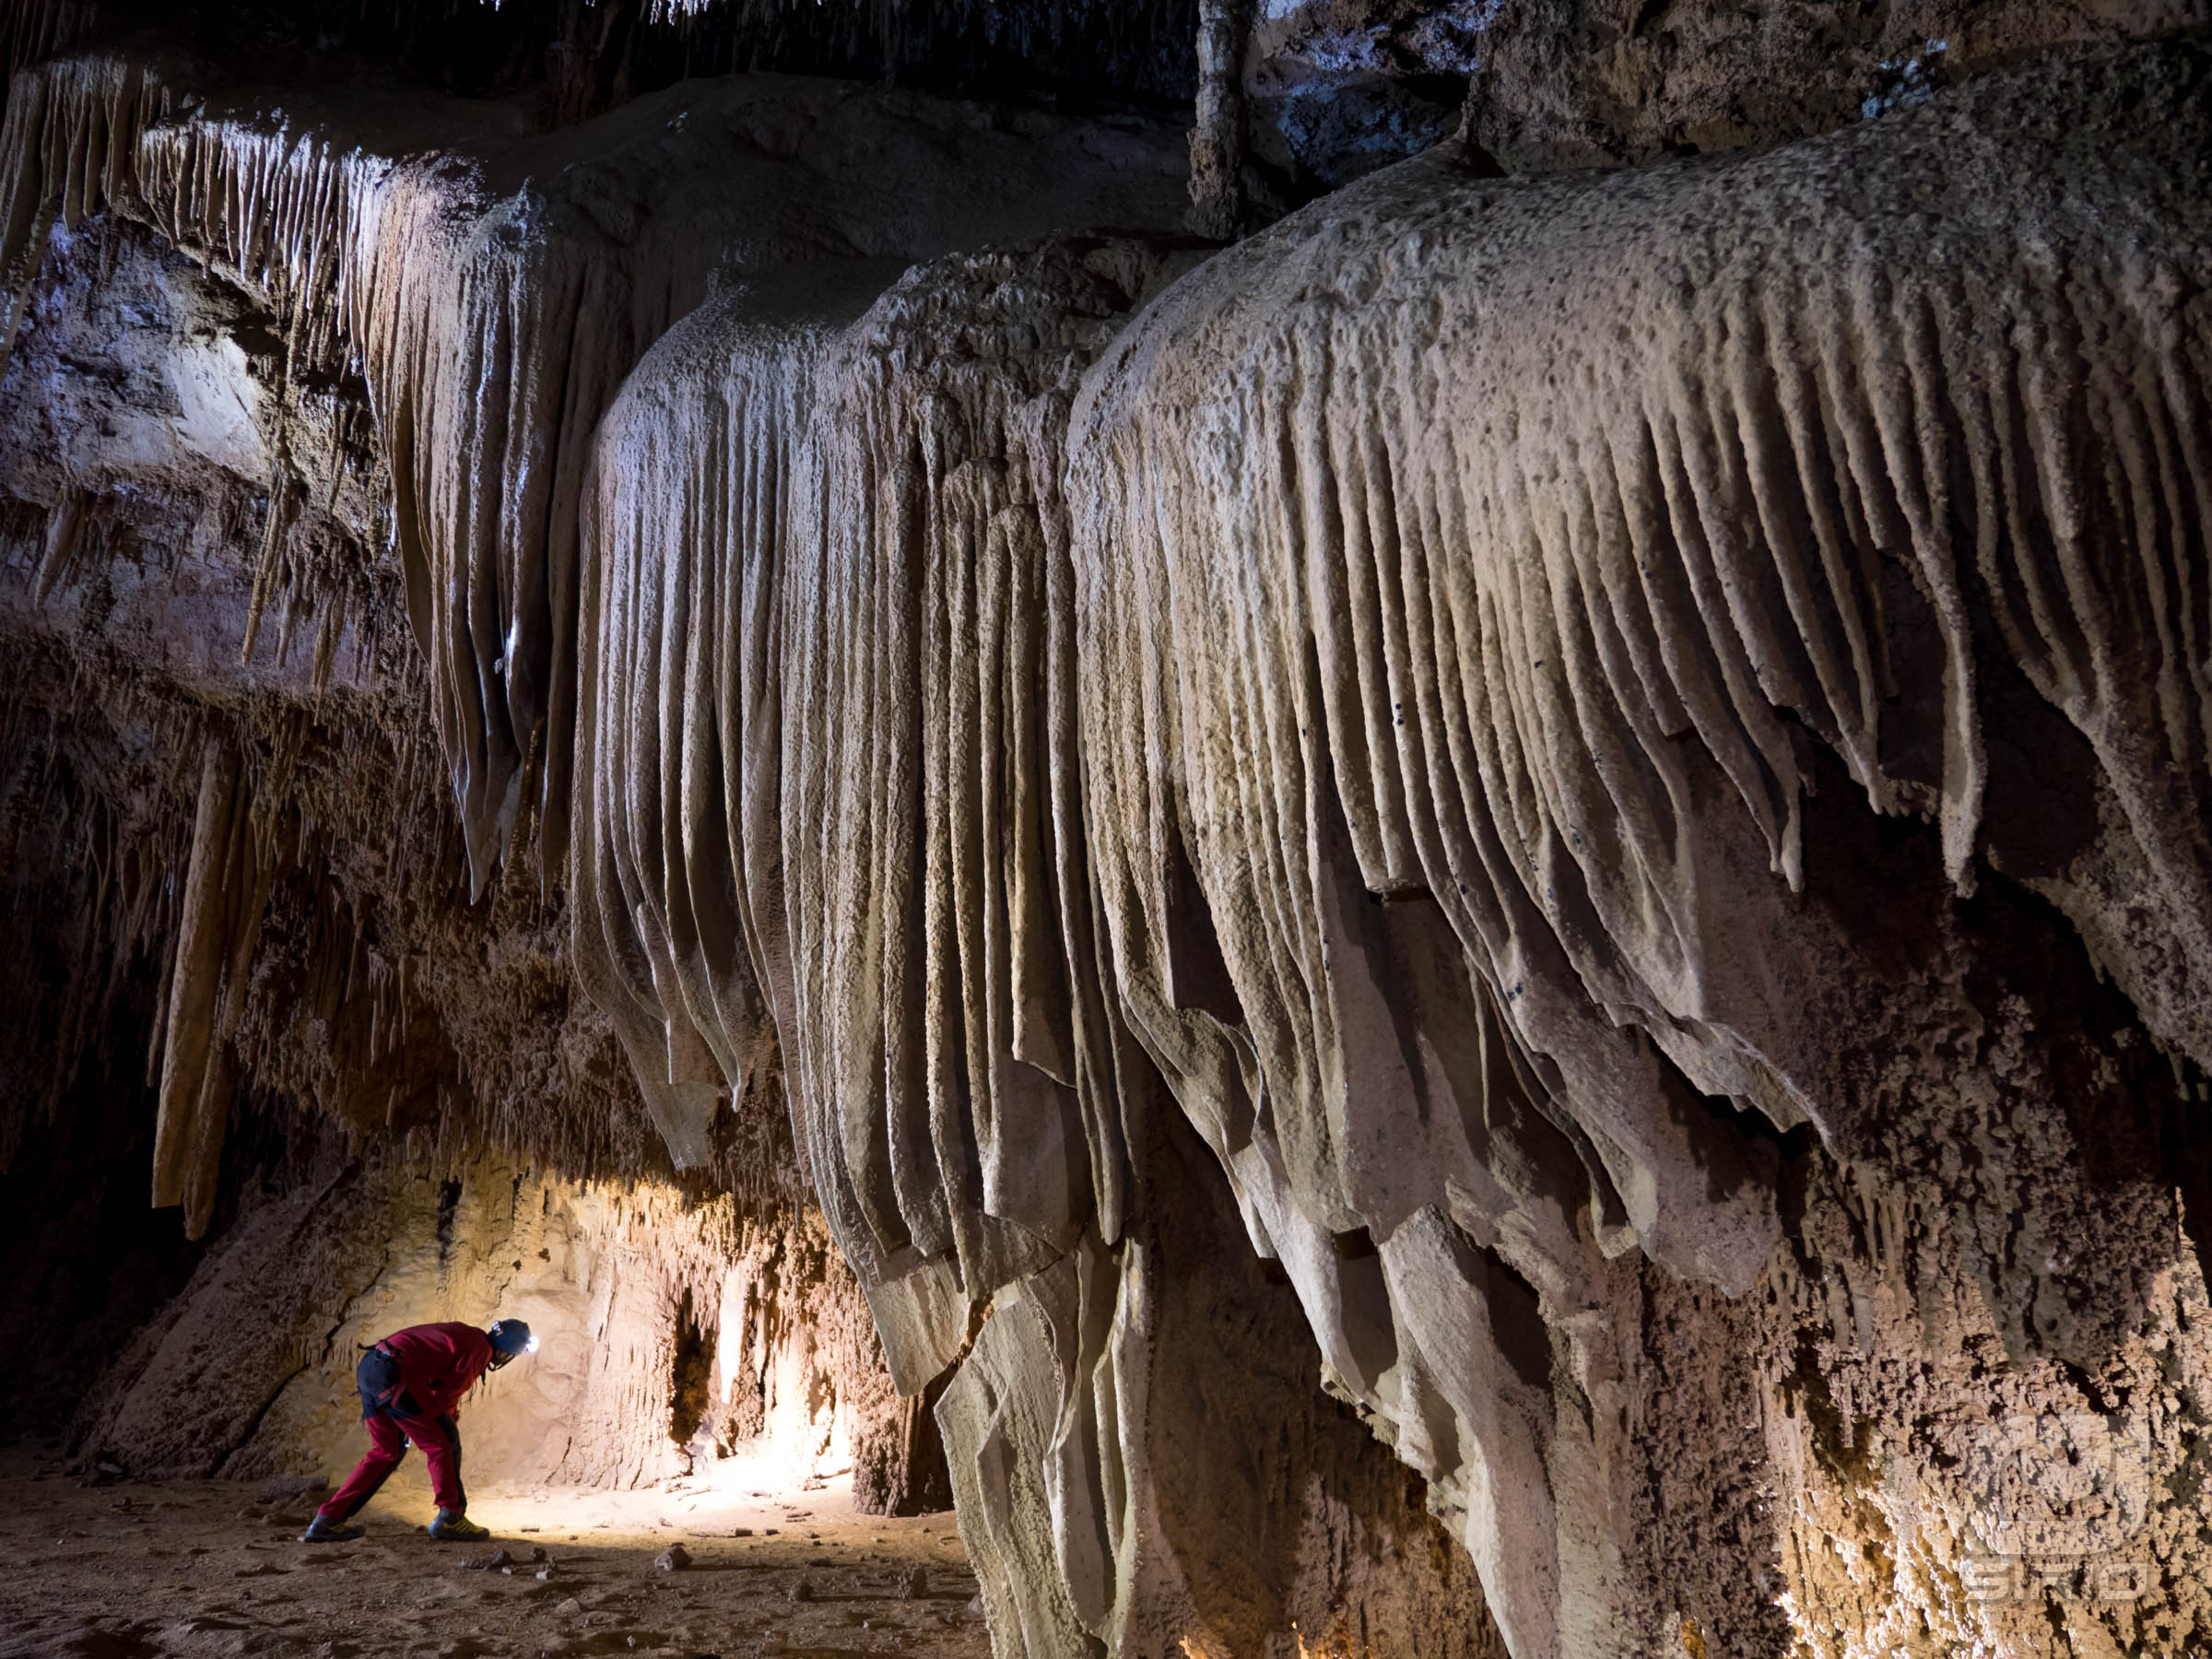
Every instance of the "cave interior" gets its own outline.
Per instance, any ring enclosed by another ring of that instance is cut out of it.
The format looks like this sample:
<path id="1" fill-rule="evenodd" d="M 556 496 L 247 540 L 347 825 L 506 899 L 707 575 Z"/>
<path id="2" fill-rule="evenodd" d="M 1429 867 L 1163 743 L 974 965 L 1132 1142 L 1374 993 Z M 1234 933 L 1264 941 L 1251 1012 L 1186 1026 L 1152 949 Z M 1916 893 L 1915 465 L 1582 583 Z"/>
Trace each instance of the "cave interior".
<path id="1" fill-rule="evenodd" d="M 2212 0 L 0 0 L 0 1659 L 903 1653 L 979 1659 L 2175 1659 L 2212 1643 Z M 371 1444 L 362 1356 L 397 1331 L 504 1319 L 533 1335 L 458 1414 L 472 1539 L 429 1528 L 448 1490 L 413 1451 L 338 1539 L 337 1486 Z"/>

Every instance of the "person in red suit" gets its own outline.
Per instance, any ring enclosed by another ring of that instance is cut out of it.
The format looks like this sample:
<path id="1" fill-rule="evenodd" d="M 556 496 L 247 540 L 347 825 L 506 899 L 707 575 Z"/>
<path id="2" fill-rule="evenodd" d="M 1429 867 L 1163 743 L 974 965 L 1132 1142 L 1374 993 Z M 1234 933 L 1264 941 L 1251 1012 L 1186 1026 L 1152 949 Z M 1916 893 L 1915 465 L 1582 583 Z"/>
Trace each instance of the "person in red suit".
<path id="1" fill-rule="evenodd" d="M 526 1323 L 511 1319 L 499 1321 L 487 1330 L 458 1323 L 416 1325 L 385 1336 L 364 1353 L 357 1369 L 357 1383 L 372 1446 L 346 1481 L 321 1507 L 301 1539 L 305 1543 L 341 1542 L 362 1536 L 365 1529 L 349 1522 L 400 1464 L 410 1442 L 423 1449 L 433 1485 L 438 1512 L 428 1531 L 434 1540 L 477 1541 L 489 1536 L 488 1530 L 467 1520 L 461 1474 L 461 1444 L 454 1415 L 461 1398 L 482 1375 L 536 1347 Z"/>

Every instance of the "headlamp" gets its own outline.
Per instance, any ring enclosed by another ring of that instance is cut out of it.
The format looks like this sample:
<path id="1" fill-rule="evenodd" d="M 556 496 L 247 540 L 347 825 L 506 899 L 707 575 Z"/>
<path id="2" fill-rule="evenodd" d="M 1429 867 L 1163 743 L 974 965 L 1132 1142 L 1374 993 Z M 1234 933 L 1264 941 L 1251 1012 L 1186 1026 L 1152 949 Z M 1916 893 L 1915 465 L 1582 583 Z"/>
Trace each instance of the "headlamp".
<path id="1" fill-rule="evenodd" d="M 494 1324 L 486 1334 L 493 1349 L 491 1368 L 496 1370 L 517 1356 L 536 1352 L 537 1342 L 526 1323 L 518 1319 L 501 1319 Z"/>

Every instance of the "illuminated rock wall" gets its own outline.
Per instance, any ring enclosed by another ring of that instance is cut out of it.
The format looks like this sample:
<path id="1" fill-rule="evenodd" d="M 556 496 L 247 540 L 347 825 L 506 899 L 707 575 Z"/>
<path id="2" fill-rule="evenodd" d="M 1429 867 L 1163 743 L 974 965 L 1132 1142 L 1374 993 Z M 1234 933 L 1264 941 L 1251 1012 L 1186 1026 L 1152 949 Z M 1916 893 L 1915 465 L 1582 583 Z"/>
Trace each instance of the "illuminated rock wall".
<path id="1" fill-rule="evenodd" d="M 904 1425 L 856 1288 L 817 1220 L 771 1229 L 740 1222 L 726 1199 L 695 1204 L 666 1185 L 562 1182 L 488 1157 L 447 1172 L 358 1162 L 250 1207 L 177 1299 L 119 1360 L 80 1416 L 81 1456 L 150 1476 L 341 1474 L 366 1448 L 353 1374 L 362 1349 L 391 1331 L 418 1323 L 524 1318 L 539 1340 L 536 1353 L 490 1377 L 462 1412 L 471 1480 L 634 1487 L 685 1475 L 708 1476 L 720 1458 L 744 1457 L 752 1475 L 795 1491 L 807 1477 L 849 1470 L 881 1513 L 942 1506 L 947 1495 L 893 1442 Z"/>

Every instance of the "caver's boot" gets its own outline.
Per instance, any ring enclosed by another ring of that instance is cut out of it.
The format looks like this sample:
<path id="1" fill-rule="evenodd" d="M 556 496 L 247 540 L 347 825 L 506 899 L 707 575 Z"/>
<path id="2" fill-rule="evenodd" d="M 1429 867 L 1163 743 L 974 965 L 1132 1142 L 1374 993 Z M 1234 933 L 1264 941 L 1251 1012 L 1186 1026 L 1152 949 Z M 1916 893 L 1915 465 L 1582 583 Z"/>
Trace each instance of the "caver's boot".
<path id="1" fill-rule="evenodd" d="M 487 1529 L 467 1520 L 465 1513 L 440 1510 L 428 1529 L 429 1538 L 439 1541 L 474 1542 L 487 1539 L 490 1535 Z"/>
<path id="2" fill-rule="evenodd" d="M 300 1541 L 304 1543 L 330 1543 L 350 1541 L 363 1537 L 366 1529 L 361 1525 L 331 1521 L 318 1512 L 312 1520 Z"/>

